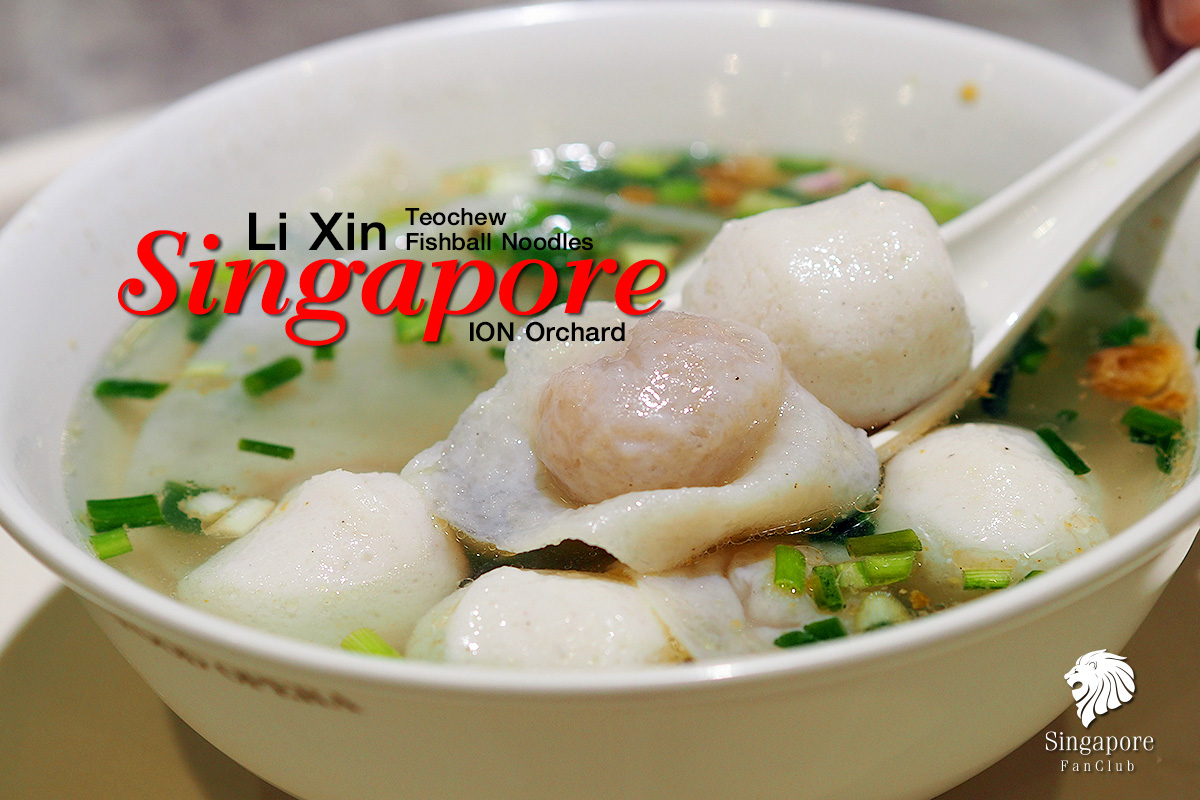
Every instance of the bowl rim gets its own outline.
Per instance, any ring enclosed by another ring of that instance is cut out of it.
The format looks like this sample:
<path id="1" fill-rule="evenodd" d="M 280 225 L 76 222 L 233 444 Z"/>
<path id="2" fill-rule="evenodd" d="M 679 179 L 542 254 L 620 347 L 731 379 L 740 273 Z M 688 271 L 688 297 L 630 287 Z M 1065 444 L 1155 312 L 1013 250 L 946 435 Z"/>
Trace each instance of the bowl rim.
<path id="1" fill-rule="evenodd" d="M 729 683 L 754 683 L 783 676 L 834 680 L 881 658 L 897 664 L 937 645 L 964 646 L 970 635 L 992 635 L 1075 601 L 1073 596 L 1095 592 L 1156 555 L 1200 516 L 1200 480 L 1192 480 L 1157 508 L 1118 535 L 1029 584 L 890 629 L 807 648 L 679 665 L 581 671 L 510 670 L 464 665 L 371 658 L 266 632 L 202 612 L 135 581 L 77 546 L 30 507 L 9 475 L 0 474 L 0 525 L 76 591 L 113 614 L 172 631 L 213 648 L 298 671 L 394 689 L 454 690 L 477 694 L 574 695 L 686 690 Z M 85 161 L 89 167 L 136 144 L 138 138 L 212 103 L 250 80 L 284 75 L 302 61 L 339 58 L 355 48 L 394 47 L 408 37 L 441 37 L 543 24 L 620 17 L 669 17 L 680 13 L 705 14 L 714 19 L 751 17 L 762 12 L 823 15 L 846 24 L 884 21 L 910 35 L 920 31 L 1039 64 L 1058 75 L 1085 83 L 1118 99 L 1132 96 L 1131 88 L 1113 77 L 1030 44 L 949 21 L 887 9 L 822 2 L 760 2 L 673 0 L 651 4 L 627 0 L 599 0 L 516 6 L 450 14 L 386 27 L 305 49 L 223 79 L 168 106 Z M 0 239 L 0 251 L 47 194 L 74 190 L 74 184 L 87 185 L 91 170 L 75 167 L 40 193 L 10 221 Z"/>

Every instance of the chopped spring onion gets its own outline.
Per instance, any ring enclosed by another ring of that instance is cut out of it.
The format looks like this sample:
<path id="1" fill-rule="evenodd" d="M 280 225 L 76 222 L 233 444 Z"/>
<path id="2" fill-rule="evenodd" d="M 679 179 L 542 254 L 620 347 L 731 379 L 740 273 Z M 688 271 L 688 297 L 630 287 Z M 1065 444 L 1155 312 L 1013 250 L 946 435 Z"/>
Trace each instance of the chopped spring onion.
<path id="1" fill-rule="evenodd" d="M 872 630 L 911 619 L 912 615 L 904 604 L 887 591 L 878 591 L 871 593 L 864 597 L 855 618 L 855 628 L 861 632 Z"/>
<path id="2" fill-rule="evenodd" d="M 1028 332 L 1018 341 L 1012 356 L 1012 362 L 1020 373 L 1035 374 L 1041 367 L 1049 352 L 1049 346 L 1032 332 Z"/>
<path id="3" fill-rule="evenodd" d="M 868 584 L 874 586 L 890 584 L 907 579 L 911 574 L 915 560 L 915 551 L 897 553 L 875 554 L 867 556 L 860 560 L 860 567 Z"/>
<path id="4" fill-rule="evenodd" d="M 702 185 L 699 180 L 686 178 L 676 178 L 664 181 L 658 188 L 658 198 L 661 203 L 669 205 L 677 205 L 697 203 L 702 199 Z"/>
<path id="5" fill-rule="evenodd" d="M 813 566 L 812 574 L 816 580 L 813 592 L 813 599 L 818 608 L 833 611 L 841 610 L 845 604 L 839 583 L 836 569 L 828 565 Z"/>
<path id="6" fill-rule="evenodd" d="M 194 360 L 189 362 L 181 373 L 181 377 L 186 378 L 197 378 L 218 379 L 224 377 L 228 367 L 227 362 L 219 361 L 210 361 Z"/>
<path id="7" fill-rule="evenodd" d="M 1170 474 L 1173 464 L 1174 456 L 1180 442 L 1179 435 L 1168 436 L 1160 437 L 1155 444 L 1156 464 L 1159 470 L 1165 474 Z"/>
<path id="8" fill-rule="evenodd" d="M 241 438 L 238 443 L 238 447 L 239 451 L 254 453 L 282 459 L 292 459 L 294 455 L 295 451 L 293 447 L 275 444 L 245 438 Z"/>
<path id="9" fill-rule="evenodd" d="M 489 355 L 493 358 L 500 361 L 504 361 L 506 353 L 506 347 L 490 346 L 488 350 Z"/>
<path id="10" fill-rule="evenodd" d="M 148 494 L 137 496 L 118 498 L 90 500 L 86 501 L 87 514 L 93 530 L 98 533 L 122 527 L 141 527 L 166 524 L 158 502 L 154 495 Z"/>
<path id="11" fill-rule="evenodd" d="M 844 540 L 849 555 L 856 557 L 884 553 L 891 553 L 922 550 L 922 544 L 919 538 L 911 528 L 866 536 L 851 537 Z"/>
<path id="12" fill-rule="evenodd" d="M 1000 589 L 1008 587 L 1012 580 L 1012 570 L 986 569 L 963 569 L 962 573 L 963 579 L 963 588 L 971 590 L 979 589 L 986 590 Z"/>
<path id="13" fill-rule="evenodd" d="M 287 356 L 243 377 L 243 387 L 247 394 L 258 397 L 292 380 L 303 372 L 303 367 L 299 359 L 292 356 Z"/>
<path id="14" fill-rule="evenodd" d="M 774 585 L 780 589 L 793 592 L 802 591 L 805 585 L 806 571 L 806 560 L 804 554 L 796 548 L 788 545 L 776 545 L 774 555 Z"/>
<path id="15" fill-rule="evenodd" d="M 776 159 L 776 165 L 779 170 L 795 174 L 804 174 L 824 171 L 829 168 L 830 164 L 827 160 L 792 156 L 781 156 Z"/>
<path id="16" fill-rule="evenodd" d="M 408 344 L 423 341 L 424 335 L 428 320 L 428 307 L 426 310 L 412 315 L 407 315 L 396 312 L 393 315 L 394 337 L 396 342 L 400 344 Z"/>
<path id="17" fill-rule="evenodd" d="M 321 345 L 313 347 L 313 357 L 314 361 L 330 361 L 335 360 L 335 345 L 330 344 L 326 345 Z"/>
<path id="18" fill-rule="evenodd" d="M 807 624 L 803 630 L 817 640 L 823 640 L 847 636 L 846 631 L 840 619 L 836 617 L 830 617 Z"/>
<path id="19" fill-rule="evenodd" d="M 786 632 L 774 640 L 774 645 L 781 648 L 793 647 L 820 641 L 847 636 L 846 631 L 840 619 L 836 617 L 830 617 L 806 625 L 803 629 Z"/>
<path id="20" fill-rule="evenodd" d="M 1171 436 L 1182 431 L 1182 423 L 1174 419 L 1140 406 L 1132 406 L 1121 418 L 1122 423 L 1130 428 L 1131 433 L 1138 433 L 1154 437 Z"/>
<path id="21" fill-rule="evenodd" d="M 126 532 L 123 528 L 119 528 L 90 536 L 90 542 L 97 556 L 103 560 L 131 552 L 133 548 Z"/>
<path id="22" fill-rule="evenodd" d="M 849 561 L 833 565 L 837 573 L 839 586 L 845 589 L 857 591 L 866 588 L 869 584 L 859 561 Z"/>
<path id="23" fill-rule="evenodd" d="M 1062 464 L 1072 471 L 1076 475 L 1082 475 L 1090 472 L 1090 468 L 1061 437 L 1053 428 L 1047 425 L 1042 425 L 1037 428 L 1035 432 L 1049 448 Z"/>
<path id="24" fill-rule="evenodd" d="M 1027 573 L 1021 581 L 1025 581 L 1038 576 L 1044 574 L 1044 570 L 1034 569 Z"/>
<path id="25" fill-rule="evenodd" d="M 802 630 L 794 630 L 785 633 L 776 638 L 773 643 L 776 647 L 787 648 L 811 643 L 817 641 L 816 638 Z"/>
<path id="26" fill-rule="evenodd" d="M 206 488 L 200 487 L 193 483 L 182 483 L 174 481 L 167 481 L 164 487 L 161 509 L 165 522 L 172 527 L 185 532 L 198 534 L 202 532 L 201 520 L 191 516 L 182 508 L 182 504 L 190 498 L 208 491 Z"/>
<path id="27" fill-rule="evenodd" d="M 347 636 L 341 643 L 342 649 L 355 652 L 373 655 L 392 657 L 400 657 L 400 653 L 389 644 L 376 632 L 369 628 L 360 628 Z"/>
<path id="28" fill-rule="evenodd" d="M 663 177 L 674 164 L 676 157 L 672 155 L 638 152 L 633 152 L 620 155 L 613 160 L 613 166 L 619 173 L 634 179 L 644 181 L 655 181 Z"/>
<path id="29" fill-rule="evenodd" d="M 186 330 L 186 339 L 195 344 L 203 344 L 209 337 L 219 324 L 223 321 L 224 316 L 215 309 L 204 314 L 197 315 L 193 314 L 189 317 Z"/>
<path id="30" fill-rule="evenodd" d="M 1100 337 L 1101 343 L 1106 346 L 1113 347 L 1129 345 L 1136 337 L 1146 335 L 1149 331 L 1149 325 L 1147 321 L 1139 317 L 1131 315 L 1103 332 Z"/>
<path id="31" fill-rule="evenodd" d="M 98 398 L 120 398 L 153 399 L 157 397 L 170 387 L 168 383 L 136 380 L 114 379 L 106 379 L 98 382 L 94 389 L 94 395 Z"/>
<path id="32" fill-rule="evenodd" d="M 1196 350 L 1200 350 L 1200 329 L 1198 327 L 1195 342 Z"/>
<path id="33" fill-rule="evenodd" d="M 809 535 L 813 538 L 839 541 L 851 536 L 860 537 L 867 536 L 875 533 L 875 524 L 870 514 L 865 512 L 855 512 L 855 513 L 836 521 L 828 528 L 822 531 L 814 531 Z"/>
<path id="34" fill-rule="evenodd" d="M 1080 285 L 1086 288 L 1096 288 L 1106 285 L 1111 281 L 1110 266 L 1108 262 L 1089 256 L 1079 263 L 1074 272 L 1074 277 Z"/>

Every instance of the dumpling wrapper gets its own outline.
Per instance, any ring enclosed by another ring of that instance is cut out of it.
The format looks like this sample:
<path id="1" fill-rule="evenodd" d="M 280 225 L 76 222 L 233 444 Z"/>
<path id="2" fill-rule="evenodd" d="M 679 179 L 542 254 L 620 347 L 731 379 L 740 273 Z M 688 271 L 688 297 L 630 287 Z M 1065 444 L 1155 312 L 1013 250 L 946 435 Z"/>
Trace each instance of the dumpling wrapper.
<path id="1" fill-rule="evenodd" d="M 416 456 L 401 474 L 427 497 L 433 511 L 472 539 L 511 553 L 526 552 L 572 539 L 599 547 L 639 572 L 663 571 L 685 563 L 718 544 L 754 533 L 795 523 L 828 522 L 873 500 L 879 480 L 879 462 L 863 431 L 849 426 L 790 378 L 776 427 L 741 477 L 724 486 L 630 492 L 596 503 L 574 507 L 555 493 L 532 447 L 540 396 L 550 378 L 564 368 L 618 352 L 623 342 L 532 341 L 523 330 L 507 349 L 507 373 L 463 414 L 447 438 Z M 542 326 L 614 326 L 626 321 L 613 304 L 592 302 L 577 316 L 556 309 L 537 319 Z"/>

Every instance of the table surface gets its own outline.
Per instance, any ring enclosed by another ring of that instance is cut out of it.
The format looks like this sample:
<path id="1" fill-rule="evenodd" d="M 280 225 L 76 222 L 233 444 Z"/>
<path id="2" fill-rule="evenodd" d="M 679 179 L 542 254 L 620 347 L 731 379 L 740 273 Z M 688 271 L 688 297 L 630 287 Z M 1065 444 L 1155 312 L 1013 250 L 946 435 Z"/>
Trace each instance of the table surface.
<path id="1" fill-rule="evenodd" d="M 478 0 L 411 2 L 297 0 L 289 5 L 233 0 L 181 4 L 156 22 L 137 14 L 137 0 L 93 4 L 9 2 L 9 24 L 0 28 L 0 141 L 11 140 L 0 151 L 0 221 L 45 181 L 140 116 L 136 109 L 165 101 L 252 63 L 339 35 L 430 13 L 488 5 Z M 10 800 L 133 800 L 137 798 L 276 800 L 288 797 L 243 770 L 179 721 L 150 691 L 98 631 L 78 601 L 4 533 L 0 532 L 0 797 Z M 1200 754 L 1193 737 L 1200 724 L 1200 626 L 1200 552 L 1191 553 L 1151 616 L 1123 652 L 1137 673 L 1137 699 L 1104 719 L 1104 735 L 1154 735 L 1158 749 L 1140 758 L 1133 774 L 1065 774 L 1040 734 L 982 774 L 942 796 L 938 800 L 986 800 L 1019 797 L 1035 800 L 1104 800 L 1129 797 L 1180 798 L 1200 795 Z M 906 8 L 986 27 L 1054 48 L 1136 84 L 1149 77 L 1133 28 L 1130 4 L 1116 0 L 992 0 L 964 3 L 947 0 L 873 0 L 873 4 Z M 1085 733 L 1070 708 L 1046 729 L 1077 735 Z M 75 44 L 74 48 L 38 46 L 51 32 Z M 70 753 L 70 769 L 63 769 L 63 751 Z"/>

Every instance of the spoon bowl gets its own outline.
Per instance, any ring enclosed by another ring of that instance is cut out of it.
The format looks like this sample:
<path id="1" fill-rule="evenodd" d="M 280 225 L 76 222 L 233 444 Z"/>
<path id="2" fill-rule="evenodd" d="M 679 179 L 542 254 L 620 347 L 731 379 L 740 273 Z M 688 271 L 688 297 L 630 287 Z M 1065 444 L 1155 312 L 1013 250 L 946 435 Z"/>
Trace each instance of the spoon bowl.
<path id="1" fill-rule="evenodd" d="M 1074 266 L 1097 245 L 1104 233 L 1200 154 L 1200 53 L 1199 49 L 1185 55 L 1116 114 L 995 195 L 943 226 L 942 230 L 966 304 L 975 339 L 969 370 L 949 385 L 869 438 L 884 462 L 905 446 L 953 415 L 987 381 Z"/>

